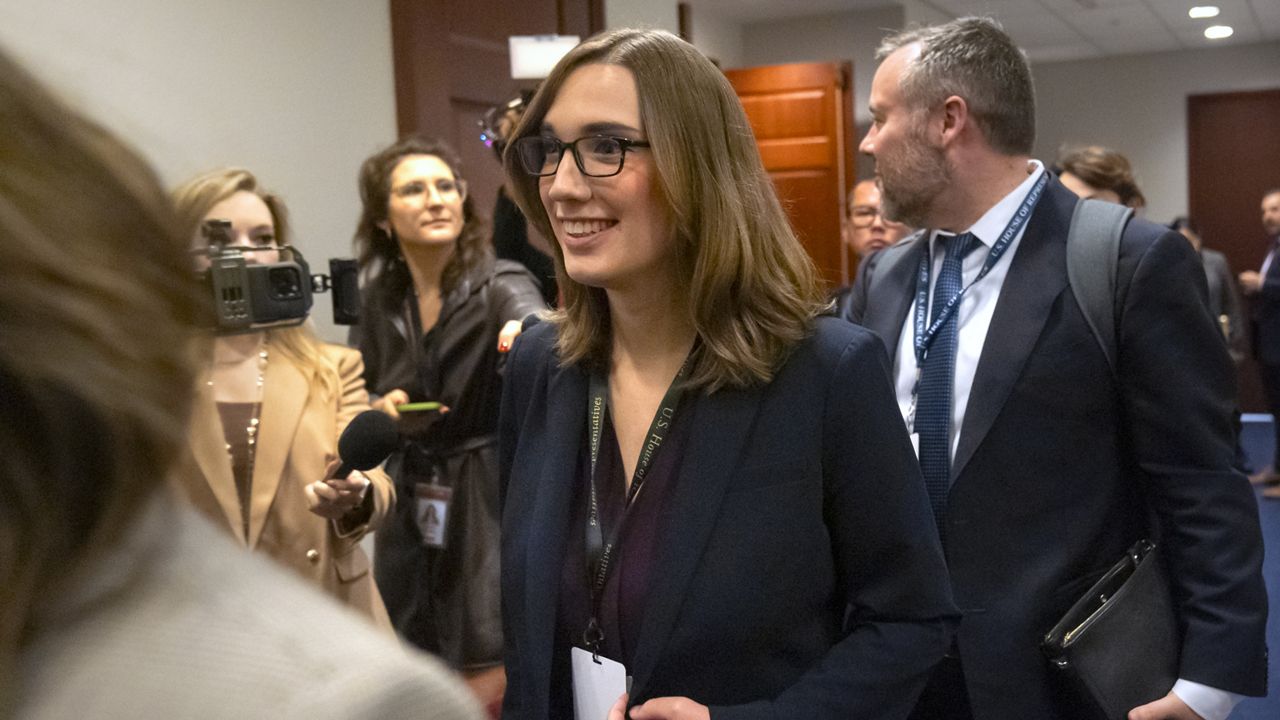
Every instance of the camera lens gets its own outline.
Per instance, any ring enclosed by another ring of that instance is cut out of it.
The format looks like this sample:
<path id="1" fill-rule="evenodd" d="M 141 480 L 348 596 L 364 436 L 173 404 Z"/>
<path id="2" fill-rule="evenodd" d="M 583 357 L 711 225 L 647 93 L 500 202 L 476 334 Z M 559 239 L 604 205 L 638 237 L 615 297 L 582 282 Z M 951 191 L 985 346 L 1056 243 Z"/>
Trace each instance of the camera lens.
<path id="1" fill-rule="evenodd" d="M 271 294 L 274 299 L 288 300 L 302 298 L 301 278 L 300 274 L 296 268 L 286 267 L 272 268 L 269 272 L 269 283 Z"/>

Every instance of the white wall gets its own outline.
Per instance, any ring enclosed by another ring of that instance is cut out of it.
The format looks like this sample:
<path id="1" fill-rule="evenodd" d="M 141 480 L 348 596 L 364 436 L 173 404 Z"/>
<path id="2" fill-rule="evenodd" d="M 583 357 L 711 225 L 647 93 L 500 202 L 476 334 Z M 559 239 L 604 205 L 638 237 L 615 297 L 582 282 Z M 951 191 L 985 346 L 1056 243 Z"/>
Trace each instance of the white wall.
<path id="1" fill-rule="evenodd" d="M 1032 66 L 1038 99 L 1036 156 L 1051 162 L 1062 143 L 1107 145 L 1126 154 L 1132 162 L 1138 181 L 1148 201 L 1145 217 L 1162 223 L 1188 211 L 1186 97 L 1192 94 L 1280 88 L 1280 42 L 1212 49 L 1039 64 Z M 1280 122 L 1278 118 L 1259 118 L 1259 122 Z"/>
<path id="2" fill-rule="evenodd" d="M 679 34 L 679 19 L 676 0 L 605 0 L 605 28 L 610 29 L 636 27 L 664 29 Z"/>
<path id="3" fill-rule="evenodd" d="M 73 103 L 131 143 L 156 166 L 164 182 L 172 186 L 202 170 L 237 164 L 253 169 L 263 183 L 283 195 L 294 219 L 295 239 L 313 265 L 327 268 L 327 256 L 351 256 L 351 237 L 360 208 L 354 179 L 361 159 L 395 137 L 395 106 L 388 3 L 339 0 L 222 0 L 200 3 L 165 0 L 115 0 L 109 3 L 46 0 L 0 3 L 0 45 Z M 317 296 L 315 318 L 321 334 L 333 340 L 345 339 L 345 329 L 332 327 L 328 295 Z"/>
<path id="4" fill-rule="evenodd" d="M 882 38 L 902 28 L 903 12 L 901 8 L 887 7 L 881 9 L 816 16 L 792 20 L 752 23 L 744 27 L 743 38 L 742 67 L 795 62 L 852 61 L 854 70 L 855 121 L 860 128 L 870 124 L 870 115 L 867 106 L 871 82 L 875 68 L 874 53 Z"/>
<path id="5" fill-rule="evenodd" d="M 743 37 L 744 29 L 742 23 L 725 18 L 694 5 L 691 17 L 693 44 L 706 55 L 716 61 L 724 69 L 743 67 Z"/>

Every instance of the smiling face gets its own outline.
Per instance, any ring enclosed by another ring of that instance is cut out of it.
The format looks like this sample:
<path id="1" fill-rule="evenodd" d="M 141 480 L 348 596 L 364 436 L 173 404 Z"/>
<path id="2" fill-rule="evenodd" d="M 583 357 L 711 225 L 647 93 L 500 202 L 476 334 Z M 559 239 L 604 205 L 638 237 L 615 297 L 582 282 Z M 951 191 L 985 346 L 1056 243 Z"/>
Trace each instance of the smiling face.
<path id="1" fill-rule="evenodd" d="M 905 104 L 901 88 L 901 79 L 908 62 L 920 51 L 918 45 L 907 45 L 890 54 L 876 71 L 871 88 L 870 105 L 874 123 L 860 145 L 860 151 L 874 157 L 878 187 L 882 190 L 881 206 L 886 218 L 913 227 L 929 227 L 936 200 L 951 183 L 951 171 L 942 147 L 930 140 L 927 130 L 928 112 Z"/>
<path id="2" fill-rule="evenodd" d="M 246 264 L 264 264 L 280 262 L 280 255 L 273 217 L 266 203 L 255 193 L 245 190 L 240 190 L 216 204 L 206 214 L 201 221 L 222 220 L 230 223 L 230 246 L 252 250 L 244 253 Z M 194 240 L 196 247 L 204 247 L 205 241 L 201 236 Z M 207 266 L 209 261 L 202 255 L 197 257 L 200 265 Z"/>
<path id="3" fill-rule="evenodd" d="M 409 155 L 400 160 L 391 172 L 390 191 L 387 220 L 378 225 L 385 231 L 390 231 L 402 247 L 421 245 L 446 245 L 454 243 L 461 233 L 464 223 L 465 186 L 455 177 L 453 172 L 443 160 L 433 155 Z"/>
<path id="4" fill-rule="evenodd" d="M 643 283 L 672 272 L 675 241 L 670 211 L 661 194 L 650 148 L 629 148 L 620 173 L 609 177 L 585 177 L 566 149 L 555 174 L 539 179 L 540 197 L 563 255 L 566 274 L 580 284 L 608 289 L 622 289 L 634 283 Z M 611 136 L 643 141 L 647 139 L 643 131 L 635 79 L 630 70 L 617 65 L 589 64 L 574 71 L 564 82 L 544 118 L 540 134 L 568 143 L 589 136 Z"/>

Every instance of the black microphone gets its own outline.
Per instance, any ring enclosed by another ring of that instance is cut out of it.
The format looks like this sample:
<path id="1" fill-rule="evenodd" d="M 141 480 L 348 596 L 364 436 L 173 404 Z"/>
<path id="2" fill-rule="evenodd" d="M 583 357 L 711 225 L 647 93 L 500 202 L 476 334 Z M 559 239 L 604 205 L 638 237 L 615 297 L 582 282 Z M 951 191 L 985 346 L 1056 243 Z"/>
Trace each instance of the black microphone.
<path id="1" fill-rule="evenodd" d="M 338 442 L 338 452 L 342 462 L 333 477 L 345 478 L 354 470 L 364 471 L 375 467 L 384 461 L 399 446 L 399 436 L 395 422 L 388 414 L 375 410 L 369 410 L 356 415 L 344 430 Z"/>

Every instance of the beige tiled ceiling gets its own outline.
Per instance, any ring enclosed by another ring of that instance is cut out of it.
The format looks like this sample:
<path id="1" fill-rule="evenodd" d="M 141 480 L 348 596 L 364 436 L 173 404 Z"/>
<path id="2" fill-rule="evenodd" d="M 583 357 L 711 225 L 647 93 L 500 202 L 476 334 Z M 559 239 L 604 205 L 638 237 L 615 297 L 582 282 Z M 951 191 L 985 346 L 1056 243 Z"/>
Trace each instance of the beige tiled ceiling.
<path id="1" fill-rule="evenodd" d="M 1033 60 L 1048 61 L 1243 44 L 1280 40 L 1280 0 L 912 0 L 917 4 L 954 17 L 977 14 L 997 17 Z M 689 0 L 696 9 L 705 9 L 727 19 L 742 23 L 880 8 L 902 4 L 893 0 Z M 1231 25 L 1235 31 L 1231 38 L 1211 41 L 1203 36 L 1204 28 L 1217 24 Z M 1220 7 L 1220 16 L 1199 20 L 1188 17 L 1189 7 L 1210 4 Z"/>

